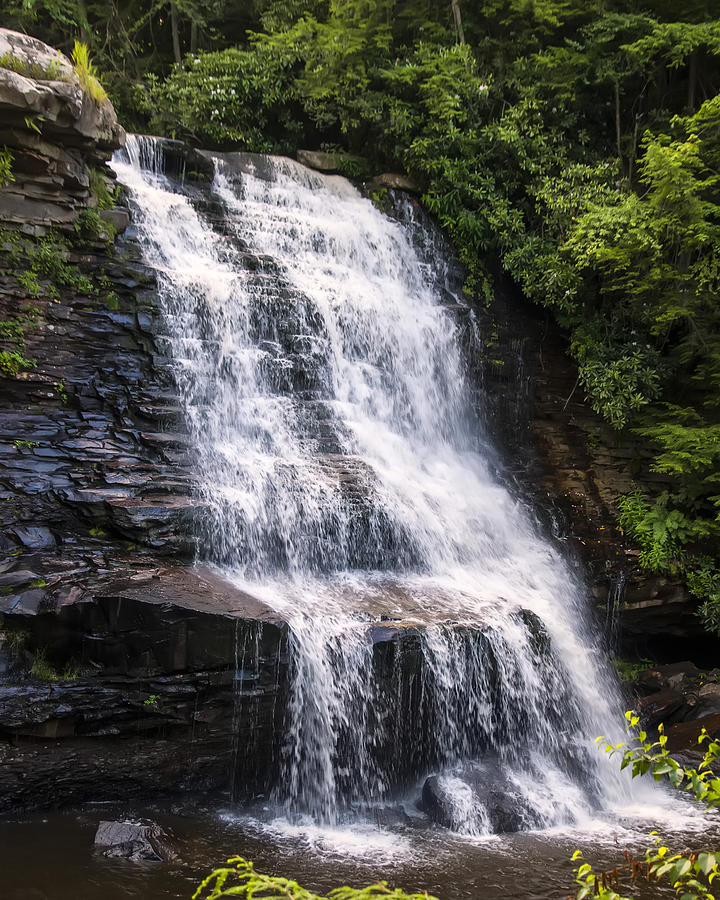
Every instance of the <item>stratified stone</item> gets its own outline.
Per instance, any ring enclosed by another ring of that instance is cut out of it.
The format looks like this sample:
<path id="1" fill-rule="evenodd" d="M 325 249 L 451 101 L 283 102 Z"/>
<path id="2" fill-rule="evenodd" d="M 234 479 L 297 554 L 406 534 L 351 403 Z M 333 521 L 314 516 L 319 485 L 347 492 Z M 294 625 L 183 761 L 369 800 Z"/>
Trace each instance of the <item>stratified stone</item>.
<path id="1" fill-rule="evenodd" d="M 16 61 L 11 68 L 0 67 L 0 145 L 12 152 L 14 180 L 0 190 L 0 219 L 27 227 L 72 226 L 80 212 L 96 202 L 89 190 L 91 168 L 101 168 L 112 152 L 125 144 L 125 135 L 109 100 L 97 101 L 83 88 L 70 60 L 58 51 L 32 36 L 0 28 L 0 57 Z"/>

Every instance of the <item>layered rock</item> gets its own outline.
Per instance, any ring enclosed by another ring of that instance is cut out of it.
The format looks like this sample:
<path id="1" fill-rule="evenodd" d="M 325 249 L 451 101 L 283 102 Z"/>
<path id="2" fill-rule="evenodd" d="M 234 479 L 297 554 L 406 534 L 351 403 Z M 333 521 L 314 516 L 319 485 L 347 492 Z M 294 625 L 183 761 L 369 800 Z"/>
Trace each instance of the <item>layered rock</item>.
<path id="1" fill-rule="evenodd" d="M 93 179 L 110 177 L 103 165 L 113 151 L 124 144 L 125 134 L 108 99 L 98 102 L 84 89 L 72 64 L 64 55 L 33 37 L 0 28 L 0 144 L 12 153 L 13 181 L 0 191 L 0 219 L 26 226 L 71 226 L 82 211 L 97 202 L 90 185 Z"/>
<path id="2" fill-rule="evenodd" d="M 68 596 L 61 592 L 33 612 L 14 609 L 4 619 L 0 655 L 5 674 L 0 685 L 0 810 L 192 791 L 231 790 L 241 797 L 264 791 L 274 777 L 286 678 L 285 627 L 270 620 L 266 609 L 209 572 L 170 569 L 131 574 L 124 580 L 86 586 Z"/>

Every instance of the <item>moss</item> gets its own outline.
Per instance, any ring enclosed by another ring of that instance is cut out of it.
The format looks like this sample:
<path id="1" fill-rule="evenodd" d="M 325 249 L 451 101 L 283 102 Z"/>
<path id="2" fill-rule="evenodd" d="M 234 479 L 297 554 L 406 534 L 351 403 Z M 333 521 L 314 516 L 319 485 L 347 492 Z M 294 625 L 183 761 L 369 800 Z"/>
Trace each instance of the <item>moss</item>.
<path id="1" fill-rule="evenodd" d="M 0 56 L 0 68 L 8 69 L 23 76 L 39 80 L 71 82 L 72 78 L 70 74 L 63 70 L 59 60 L 51 62 L 48 66 L 44 66 L 34 61 L 30 61 L 8 52 Z"/>
<path id="2" fill-rule="evenodd" d="M 55 390 L 64 406 L 67 405 L 69 400 L 66 385 L 65 379 L 63 377 L 55 386 Z"/>
<path id="3" fill-rule="evenodd" d="M 30 634 L 28 630 L 23 628 L 9 626 L 3 621 L 0 630 L 0 635 L 3 644 L 14 659 L 20 657 L 25 650 L 29 640 Z"/>
<path id="4" fill-rule="evenodd" d="M 112 191 L 108 190 L 107 180 L 101 171 L 94 167 L 90 167 L 90 189 L 97 201 L 97 208 L 100 210 L 113 208 L 116 202 L 118 191 L 117 187 Z"/>
<path id="5" fill-rule="evenodd" d="M 92 209 L 86 209 L 81 212 L 74 226 L 77 234 L 86 239 L 93 240 L 102 240 L 108 242 L 113 242 L 116 233 L 112 224 L 102 219 L 96 210 Z"/>
<path id="6" fill-rule="evenodd" d="M 653 666 L 653 661 L 648 658 L 644 658 L 637 661 L 631 661 L 620 659 L 615 659 L 612 661 L 621 682 L 626 683 L 630 683 L 636 680 L 642 672 Z"/>
<path id="7" fill-rule="evenodd" d="M 118 294 L 114 291 L 110 291 L 103 297 L 104 301 L 107 308 L 113 311 L 119 310 L 120 304 L 119 298 Z"/>
<path id="8" fill-rule="evenodd" d="M 37 321 L 34 314 L 38 311 L 34 309 L 29 313 L 10 319 L 0 321 L 0 340 L 8 345 L 8 349 L 0 350 L 0 374 L 6 377 L 17 377 L 20 371 L 33 368 L 37 365 L 36 361 L 24 356 L 25 336 L 27 328 L 36 325 Z"/>

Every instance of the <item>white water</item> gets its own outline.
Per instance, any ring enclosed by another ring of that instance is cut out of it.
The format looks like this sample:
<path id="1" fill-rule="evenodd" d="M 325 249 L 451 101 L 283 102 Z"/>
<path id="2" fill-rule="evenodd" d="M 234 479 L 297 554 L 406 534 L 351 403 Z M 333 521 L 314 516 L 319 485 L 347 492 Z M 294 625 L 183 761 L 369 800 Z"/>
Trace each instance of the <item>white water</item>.
<path id="1" fill-rule="evenodd" d="M 222 208 L 216 211 L 164 177 L 156 144 L 130 137 L 126 157 L 113 162 L 120 179 L 131 191 L 136 229 L 148 263 L 156 269 L 176 378 L 197 461 L 198 489 L 208 509 L 199 552 L 283 614 L 291 626 L 292 675 L 283 774 L 275 795 L 291 811 L 307 812 L 322 822 L 337 822 L 348 807 L 366 807 L 422 784 L 425 775 L 441 772 L 452 809 L 450 825 L 471 835 L 490 830 L 487 801 L 463 774 L 466 762 L 484 758 L 512 785 L 524 820 L 535 827 L 572 823 L 601 807 L 622 802 L 627 786 L 593 746 L 595 735 L 614 732 L 618 701 L 584 617 L 584 592 L 561 553 L 542 535 L 530 513 L 495 476 L 494 458 L 473 410 L 458 338 L 458 321 L 443 288 L 447 260 L 432 251 L 432 234 L 420 253 L 407 227 L 383 215 L 342 178 L 319 176 L 288 160 L 258 160 L 258 171 L 243 171 L 231 154 L 218 160 L 210 198 Z M 382 618 L 399 622 L 395 656 L 380 679 L 371 626 Z M 222 229 L 211 226 L 222 212 Z"/>

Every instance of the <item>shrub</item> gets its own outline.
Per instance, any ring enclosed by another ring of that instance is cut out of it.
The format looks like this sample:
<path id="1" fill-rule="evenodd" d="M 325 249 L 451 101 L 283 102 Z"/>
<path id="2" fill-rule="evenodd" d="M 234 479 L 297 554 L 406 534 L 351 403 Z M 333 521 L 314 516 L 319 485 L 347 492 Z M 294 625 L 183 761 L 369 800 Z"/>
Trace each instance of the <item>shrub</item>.
<path id="1" fill-rule="evenodd" d="M 75 40 L 74 48 L 72 52 L 72 60 L 81 86 L 86 93 L 98 104 L 105 102 L 108 98 L 107 93 L 99 81 L 95 68 L 90 59 L 90 55 L 87 45 Z"/>

